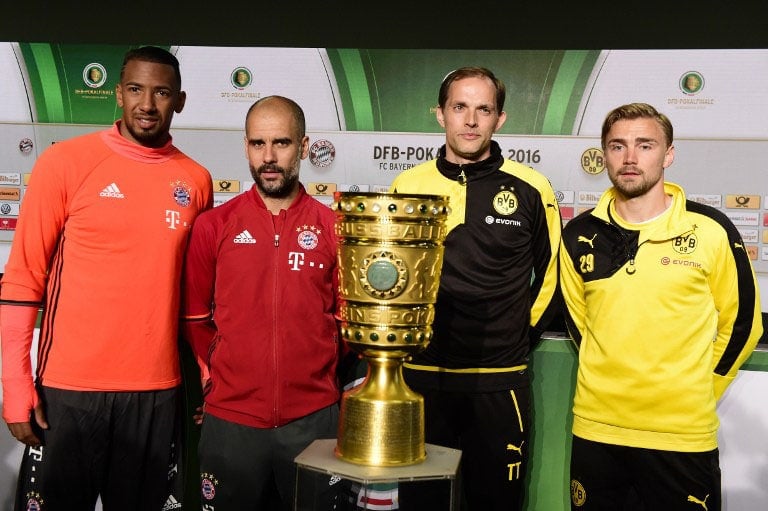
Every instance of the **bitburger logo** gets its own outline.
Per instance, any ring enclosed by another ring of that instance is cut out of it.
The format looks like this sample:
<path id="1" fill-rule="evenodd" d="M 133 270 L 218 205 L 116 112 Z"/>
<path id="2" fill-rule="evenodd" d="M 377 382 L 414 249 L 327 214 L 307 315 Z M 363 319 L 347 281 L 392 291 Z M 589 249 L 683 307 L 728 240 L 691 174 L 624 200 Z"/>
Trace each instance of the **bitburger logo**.
<path id="1" fill-rule="evenodd" d="M 322 139 L 315 142 L 310 146 L 309 153 L 309 157 L 311 164 L 317 167 L 327 167 L 335 160 L 335 148 L 331 142 L 327 140 Z"/>

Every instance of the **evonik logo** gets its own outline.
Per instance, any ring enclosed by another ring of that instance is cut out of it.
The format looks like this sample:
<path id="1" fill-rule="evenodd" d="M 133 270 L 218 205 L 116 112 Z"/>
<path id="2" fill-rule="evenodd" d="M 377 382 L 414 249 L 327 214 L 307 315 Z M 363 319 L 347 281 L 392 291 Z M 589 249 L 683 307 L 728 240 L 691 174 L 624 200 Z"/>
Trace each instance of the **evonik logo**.
<path id="1" fill-rule="evenodd" d="M 491 215 L 485 216 L 485 222 L 489 225 L 495 224 L 508 225 L 518 227 L 522 226 L 522 221 L 505 218 L 498 218 Z"/>
<path id="2" fill-rule="evenodd" d="M 689 267 L 700 269 L 703 265 L 699 262 L 694 260 L 678 259 L 672 259 L 665 256 L 660 259 L 661 264 L 664 266 L 673 265 Z"/>

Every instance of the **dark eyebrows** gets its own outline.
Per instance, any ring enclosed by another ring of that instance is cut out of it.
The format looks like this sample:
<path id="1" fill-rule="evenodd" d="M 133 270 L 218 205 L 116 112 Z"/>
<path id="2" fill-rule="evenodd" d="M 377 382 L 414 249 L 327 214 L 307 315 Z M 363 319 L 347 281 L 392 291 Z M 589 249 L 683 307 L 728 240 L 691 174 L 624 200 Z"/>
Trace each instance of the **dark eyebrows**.
<path id="1" fill-rule="evenodd" d="M 647 143 L 656 144 L 660 143 L 654 138 L 646 137 L 639 137 L 635 139 L 635 144 L 640 144 Z M 628 145 L 626 139 L 616 137 L 611 139 L 606 142 L 606 146 L 612 144 L 616 143 L 624 145 Z"/>
<path id="2" fill-rule="evenodd" d="M 177 91 L 177 89 L 170 85 L 159 85 L 161 86 L 156 86 L 151 89 L 157 91 L 168 91 L 172 93 Z M 128 81 L 123 84 L 124 87 L 135 87 L 143 89 L 147 89 L 148 87 L 140 82 L 132 81 Z"/>
<path id="3" fill-rule="evenodd" d="M 272 143 L 275 144 L 289 145 L 293 144 L 293 139 L 290 137 L 281 137 L 272 140 Z M 257 143 L 260 144 L 266 143 L 265 139 L 258 137 L 248 137 L 249 144 L 253 144 Z"/>
<path id="4" fill-rule="evenodd" d="M 470 106 L 464 101 L 458 101 L 452 102 L 448 101 L 446 104 L 446 108 L 454 108 L 459 107 L 463 108 L 470 109 Z M 489 112 L 496 112 L 495 104 L 484 104 L 476 105 L 475 110 L 486 110 Z"/>

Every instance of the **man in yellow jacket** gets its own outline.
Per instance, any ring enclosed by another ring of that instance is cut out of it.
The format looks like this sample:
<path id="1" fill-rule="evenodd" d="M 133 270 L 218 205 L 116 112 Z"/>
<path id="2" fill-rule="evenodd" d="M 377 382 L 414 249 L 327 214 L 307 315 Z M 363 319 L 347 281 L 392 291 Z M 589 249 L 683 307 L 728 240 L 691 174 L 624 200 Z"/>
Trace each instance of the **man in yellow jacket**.
<path id="1" fill-rule="evenodd" d="M 636 502 L 644 509 L 687 510 L 697 503 L 709 511 L 720 510 L 720 473 L 717 440 L 717 402 L 762 335 L 761 309 L 755 275 L 739 232 L 721 211 L 687 200 L 681 187 L 664 181 L 664 172 L 674 161 L 673 129 L 669 119 L 648 104 L 636 103 L 618 107 L 609 113 L 603 125 L 601 142 L 612 187 L 605 192 L 594 209 L 579 215 L 564 227 L 560 252 L 561 286 L 567 308 L 566 324 L 580 352 L 574 406 L 571 482 L 572 510 L 633 509 Z"/>

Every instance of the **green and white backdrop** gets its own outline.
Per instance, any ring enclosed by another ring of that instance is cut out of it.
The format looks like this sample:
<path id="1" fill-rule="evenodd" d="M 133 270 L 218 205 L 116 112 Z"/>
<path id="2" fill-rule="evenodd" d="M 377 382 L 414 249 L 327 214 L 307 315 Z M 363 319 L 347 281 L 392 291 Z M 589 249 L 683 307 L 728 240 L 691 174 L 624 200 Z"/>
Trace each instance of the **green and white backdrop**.
<path id="1" fill-rule="evenodd" d="M 385 191 L 397 172 L 434 157 L 444 138 L 434 116 L 438 87 L 445 74 L 460 66 L 479 65 L 491 68 L 507 84 L 507 121 L 497 137 L 506 157 L 533 166 L 548 176 L 557 193 L 564 221 L 592 206 L 609 183 L 603 168 L 599 137 L 603 117 L 613 107 L 636 100 L 650 103 L 669 116 L 675 127 L 676 160 L 666 177 L 683 185 L 690 198 L 722 209 L 739 228 L 749 249 L 762 291 L 768 289 L 768 178 L 764 156 L 768 150 L 768 92 L 768 50 L 467 50 L 166 46 L 180 59 L 187 102 L 184 111 L 175 117 L 172 131 L 176 145 L 209 168 L 214 178 L 217 205 L 250 188 L 251 180 L 242 146 L 245 111 L 255 99 L 275 93 L 293 98 L 305 109 L 311 152 L 301 169 L 302 182 L 318 200 L 329 203 L 335 190 Z M 0 270 L 4 266 L 30 172 L 39 153 L 55 141 L 108 126 L 120 115 L 113 95 L 126 45 L 73 44 L 0 42 Z M 576 359 L 568 342 L 554 335 L 540 345 L 533 357 L 536 416 L 529 510 L 555 511 L 568 508 L 567 473 L 571 395 Z M 764 483 L 768 478 L 768 411 L 758 403 L 768 383 L 768 358 L 757 351 L 719 406 L 722 415 L 721 440 L 725 509 L 734 510 L 760 509 L 768 495 Z M 0 436 L 0 508 L 9 508 L 21 449 L 7 434 Z M 189 407 L 199 399 L 199 390 L 189 385 Z M 194 367 L 187 363 L 186 368 L 194 381 Z M 762 310 L 768 310 L 766 293 Z"/>

